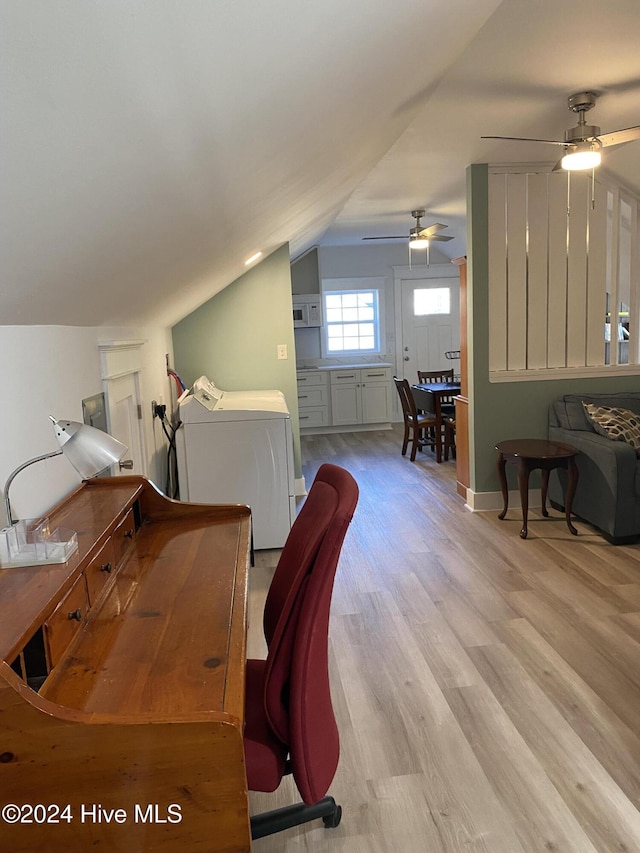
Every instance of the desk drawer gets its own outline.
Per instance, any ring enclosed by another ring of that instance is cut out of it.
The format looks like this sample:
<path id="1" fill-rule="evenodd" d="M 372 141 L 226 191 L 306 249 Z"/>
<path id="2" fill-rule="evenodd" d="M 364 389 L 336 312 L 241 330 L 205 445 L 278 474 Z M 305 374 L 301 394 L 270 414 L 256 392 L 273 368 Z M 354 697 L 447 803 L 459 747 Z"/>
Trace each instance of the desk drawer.
<path id="1" fill-rule="evenodd" d="M 113 540 L 109 538 L 99 553 L 88 565 L 86 569 L 86 577 L 89 606 L 93 606 L 100 596 L 105 586 L 115 572 L 116 564 Z"/>
<path id="2" fill-rule="evenodd" d="M 122 521 L 115 530 L 111 538 L 113 543 L 115 566 L 119 566 L 127 554 L 132 545 L 136 532 L 135 517 L 133 507 L 125 516 Z"/>
<path id="3" fill-rule="evenodd" d="M 85 577 L 82 573 L 65 597 L 59 604 L 45 624 L 45 634 L 50 669 L 54 667 L 59 660 L 86 619 L 88 606 Z"/>

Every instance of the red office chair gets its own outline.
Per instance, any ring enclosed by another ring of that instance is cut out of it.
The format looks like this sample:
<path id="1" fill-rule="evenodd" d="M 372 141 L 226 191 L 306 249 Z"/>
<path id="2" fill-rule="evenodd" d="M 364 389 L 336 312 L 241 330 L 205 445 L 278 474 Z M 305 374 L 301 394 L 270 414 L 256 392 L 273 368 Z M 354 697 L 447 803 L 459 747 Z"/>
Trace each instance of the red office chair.
<path id="1" fill-rule="evenodd" d="M 339 758 L 339 736 L 331 702 L 328 671 L 328 626 L 333 582 L 343 541 L 358 500 L 358 486 L 347 470 L 325 463 L 318 471 L 307 498 L 287 538 L 267 596 L 264 614 L 264 630 L 268 648 L 267 660 L 247 660 L 244 740 L 248 787 L 251 791 L 273 792 L 287 773 L 291 772 L 304 802 L 251 817 L 251 830 L 253 840 L 322 816 L 325 826 L 336 827 L 341 819 L 341 807 L 326 794 L 335 774 Z"/>

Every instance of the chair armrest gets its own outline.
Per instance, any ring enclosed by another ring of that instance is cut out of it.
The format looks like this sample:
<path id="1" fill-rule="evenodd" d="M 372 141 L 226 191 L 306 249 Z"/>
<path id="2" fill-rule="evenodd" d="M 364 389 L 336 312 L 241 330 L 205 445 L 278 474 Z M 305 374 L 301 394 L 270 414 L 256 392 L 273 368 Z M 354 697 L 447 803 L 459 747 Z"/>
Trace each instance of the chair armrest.
<path id="1" fill-rule="evenodd" d="M 600 470 L 614 494 L 622 492 L 629 496 L 634 492 L 637 459 L 635 449 L 625 442 L 608 439 L 594 432 L 575 430 L 567 430 L 557 427 L 549 427 L 549 439 L 569 444 L 574 447 Z M 577 461 L 579 465 L 585 461 L 578 456 Z"/>
<path id="2" fill-rule="evenodd" d="M 579 480 L 572 508 L 577 515 L 594 524 L 612 537 L 626 536 L 637 532 L 636 505 L 638 501 L 635 490 L 637 459 L 635 449 L 625 442 L 608 439 L 594 432 L 564 429 L 549 426 L 549 438 L 575 447 L 579 452 L 576 458 Z M 555 484 L 550 482 L 549 496 L 553 500 L 557 495 Z M 562 482 L 564 477 L 560 476 L 558 482 Z"/>

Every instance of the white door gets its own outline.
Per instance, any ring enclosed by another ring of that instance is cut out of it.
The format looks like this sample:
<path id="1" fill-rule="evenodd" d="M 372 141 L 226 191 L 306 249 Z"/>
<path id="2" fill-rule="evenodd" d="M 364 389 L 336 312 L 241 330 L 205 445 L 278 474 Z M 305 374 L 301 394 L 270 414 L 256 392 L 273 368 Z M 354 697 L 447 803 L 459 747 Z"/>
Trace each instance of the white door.
<path id="1" fill-rule="evenodd" d="M 139 378 L 136 372 L 105 381 L 110 434 L 116 438 L 128 447 L 128 452 L 120 463 L 114 466 L 114 474 L 136 474 L 145 475 L 142 449 L 141 416 L 139 386 Z"/>
<path id="2" fill-rule="evenodd" d="M 459 300 L 459 284 L 457 278 L 447 278 L 402 279 L 400 288 L 401 304 L 402 369 L 404 377 L 411 382 L 417 381 L 417 370 L 432 371 L 453 368 L 457 375 L 460 362 L 447 359 L 444 353 L 460 349 Z"/>

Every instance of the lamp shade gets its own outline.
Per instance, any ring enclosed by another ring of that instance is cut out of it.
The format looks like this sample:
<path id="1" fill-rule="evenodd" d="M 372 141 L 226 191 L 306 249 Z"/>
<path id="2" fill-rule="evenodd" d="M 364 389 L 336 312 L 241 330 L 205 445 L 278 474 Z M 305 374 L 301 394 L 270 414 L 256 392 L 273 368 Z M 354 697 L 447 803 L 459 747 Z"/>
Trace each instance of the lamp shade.
<path id="1" fill-rule="evenodd" d="M 64 420 L 57 420 L 50 416 L 58 442 L 63 453 L 83 479 L 91 478 L 118 461 L 126 454 L 128 448 L 122 443 L 108 434 L 94 427 L 79 422 Z"/>
<path id="2" fill-rule="evenodd" d="M 418 236 L 410 237 L 409 244 L 410 249 L 427 249 L 429 246 L 429 240 L 425 238 Z"/>
<path id="3" fill-rule="evenodd" d="M 571 171 L 579 171 L 592 169 L 601 164 L 601 154 L 599 148 L 594 144 L 587 142 L 576 145 L 575 148 L 564 156 L 561 161 L 561 165 L 563 169 Z"/>

